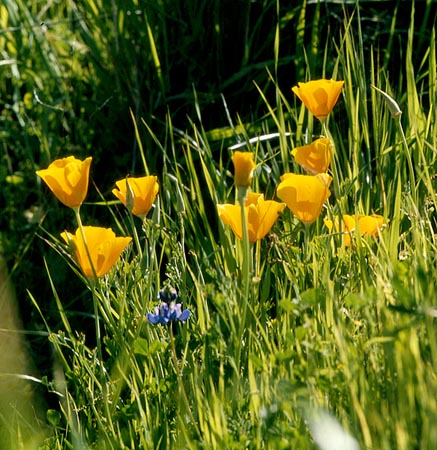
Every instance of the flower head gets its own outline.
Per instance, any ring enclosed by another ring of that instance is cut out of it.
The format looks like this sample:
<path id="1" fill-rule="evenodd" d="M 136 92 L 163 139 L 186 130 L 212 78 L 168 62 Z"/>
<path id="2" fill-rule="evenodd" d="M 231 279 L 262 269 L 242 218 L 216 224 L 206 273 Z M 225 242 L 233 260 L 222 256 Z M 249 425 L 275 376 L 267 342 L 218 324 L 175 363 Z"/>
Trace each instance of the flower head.
<path id="1" fill-rule="evenodd" d="M 297 86 L 293 87 L 292 90 L 305 105 L 310 112 L 322 122 L 329 114 L 335 105 L 340 95 L 344 81 L 337 81 L 325 79 L 320 79 L 307 82 L 299 82 Z"/>
<path id="2" fill-rule="evenodd" d="M 286 205 L 282 203 L 271 200 L 264 200 L 264 195 L 252 192 L 247 195 L 245 210 L 247 226 L 248 226 L 249 242 L 252 243 L 263 238 L 269 231 L 279 216 L 279 213 L 283 211 Z M 227 204 L 217 204 L 219 216 L 223 223 L 230 226 L 238 239 L 243 240 L 241 216 L 241 207 L 237 205 Z"/>
<path id="3" fill-rule="evenodd" d="M 154 310 L 155 314 L 149 312 L 147 315 L 147 319 L 150 323 L 155 324 L 162 323 L 160 324 L 166 325 L 173 321 L 186 321 L 190 316 L 190 310 L 186 309 L 183 311 L 181 303 L 176 303 L 177 295 L 176 289 L 169 287 L 164 287 L 159 293 L 159 298 L 161 302 L 160 306 L 155 307 Z"/>
<path id="4" fill-rule="evenodd" d="M 341 232 L 343 236 L 343 242 L 346 247 L 352 246 L 352 236 L 357 232 L 362 236 L 378 236 L 379 233 L 385 225 L 383 216 L 375 214 L 369 215 L 364 215 L 360 214 L 355 216 L 343 214 L 340 221 L 337 216 L 334 221 L 325 219 L 324 222 L 328 229 L 332 232 Z"/>
<path id="5" fill-rule="evenodd" d="M 351 233 L 354 231 L 356 222 L 354 216 L 343 214 L 340 221 L 338 217 L 334 219 L 334 221 L 328 219 L 324 219 L 324 223 L 327 228 L 332 232 L 341 232 L 343 237 L 344 246 L 349 247 L 351 244 Z"/>
<path id="6" fill-rule="evenodd" d="M 85 238 L 85 243 L 79 227 L 74 235 L 67 232 L 61 233 L 61 236 L 67 244 L 72 244 L 77 262 L 85 276 L 91 278 L 105 276 L 114 265 L 121 254 L 130 242 L 132 237 L 116 237 L 112 229 L 90 226 L 84 226 L 83 230 Z"/>
<path id="7" fill-rule="evenodd" d="M 232 156 L 232 160 L 234 165 L 234 182 L 237 187 L 249 187 L 251 183 L 253 176 L 253 172 L 256 166 L 254 159 L 254 154 L 251 152 L 247 152 L 235 151 Z"/>
<path id="8" fill-rule="evenodd" d="M 92 159 L 90 156 L 83 161 L 79 160 L 72 156 L 68 157 L 56 160 L 50 164 L 48 168 L 36 171 L 36 175 L 40 176 L 57 198 L 66 206 L 72 208 L 79 208 L 87 195 L 89 178 L 89 172 Z"/>
<path id="9" fill-rule="evenodd" d="M 332 180 L 330 176 L 326 174 L 308 175 L 300 175 L 292 173 L 282 175 L 282 180 L 277 189 L 277 196 L 286 203 L 290 210 L 305 224 L 309 224 L 315 221 L 320 214 L 324 203 L 330 195 L 329 186 Z"/>
<path id="10" fill-rule="evenodd" d="M 378 236 L 380 231 L 384 228 L 385 224 L 384 223 L 384 217 L 380 215 L 376 214 L 370 215 L 360 215 L 358 219 L 358 230 L 361 235 Z"/>
<path id="11" fill-rule="evenodd" d="M 146 177 L 134 178 L 126 178 L 115 182 L 117 189 L 112 189 L 112 192 L 126 207 L 131 206 L 131 213 L 138 216 L 145 216 L 150 210 L 159 191 L 159 186 L 156 176 L 144 176 Z"/>
<path id="12" fill-rule="evenodd" d="M 392 118 L 396 119 L 400 117 L 402 113 L 402 111 L 399 106 L 397 102 L 389 95 L 385 92 L 373 85 L 370 86 L 377 91 L 382 95 L 385 100 L 391 114 Z"/>
<path id="13" fill-rule="evenodd" d="M 330 141 L 328 138 L 319 138 L 308 145 L 297 147 L 291 151 L 294 157 L 296 162 L 306 171 L 311 174 L 323 173 L 327 172 L 331 160 Z"/>

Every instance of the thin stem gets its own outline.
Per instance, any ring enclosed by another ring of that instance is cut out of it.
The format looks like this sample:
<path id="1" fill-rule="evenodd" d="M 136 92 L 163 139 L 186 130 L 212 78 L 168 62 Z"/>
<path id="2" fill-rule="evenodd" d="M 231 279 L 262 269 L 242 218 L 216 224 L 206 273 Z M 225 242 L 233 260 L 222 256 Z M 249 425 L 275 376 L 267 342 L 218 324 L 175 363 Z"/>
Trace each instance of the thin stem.
<path id="1" fill-rule="evenodd" d="M 246 207 L 245 205 L 247 192 L 247 188 L 243 187 L 238 187 L 238 200 L 240 207 L 241 211 L 242 233 L 243 258 L 242 275 L 242 289 L 245 301 L 249 301 L 250 276 L 252 268 L 252 264 L 249 239 L 247 219 L 246 214 Z"/>
<path id="2" fill-rule="evenodd" d="M 410 149 L 406 140 L 401 121 L 401 117 L 400 115 L 396 117 L 397 125 L 401 134 L 402 140 L 405 147 L 405 152 L 408 166 L 410 174 L 410 180 L 411 192 L 413 199 L 413 203 L 417 206 L 417 197 L 416 182 L 415 175 Z"/>
<path id="3" fill-rule="evenodd" d="M 235 353 L 235 375 L 233 385 L 233 399 L 236 400 L 239 394 L 241 359 L 242 346 L 245 341 L 244 336 L 248 329 L 247 322 L 247 312 L 250 301 L 249 297 L 250 293 L 250 278 L 252 267 L 251 255 L 248 228 L 246 213 L 246 199 L 248 188 L 240 185 L 237 189 L 237 199 L 241 212 L 242 234 L 242 239 L 241 243 L 242 249 L 241 290 L 240 291 L 241 295 L 239 305 L 241 305 L 241 313 L 237 319 L 239 324 L 238 331 L 235 344 L 236 348 Z"/>
<path id="4" fill-rule="evenodd" d="M 334 189 L 334 194 L 336 202 L 339 208 L 339 212 L 341 215 L 340 199 L 341 195 L 340 188 L 340 180 L 339 175 L 340 171 L 338 169 L 338 157 L 334 142 L 327 126 L 327 122 L 328 121 L 324 120 L 321 122 L 322 126 L 322 131 L 324 135 L 328 138 L 330 142 L 331 152 L 331 158 L 332 162 L 331 167 L 333 182 Z"/>
<path id="5" fill-rule="evenodd" d="M 130 210 L 128 214 L 134 241 L 137 248 L 138 254 L 140 258 L 141 261 L 142 259 L 142 250 L 139 239 L 138 233 L 136 228 L 134 219 L 133 215 L 131 211 Z"/>
<path id="6" fill-rule="evenodd" d="M 310 225 L 308 224 L 304 224 L 304 241 L 303 248 L 304 258 L 304 262 L 308 262 L 307 261 L 309 258 L 309 239 Z"/>
<path id="7" fill-rule="evenodd" d="M 103 354 L 101 342 L 100 316 L 99 313 L 99 299 L 97 293 L 98 279 L 88 246 L 80 214 L 80 208 L 74 208 L 76 219 L 82 238 L 93 274 L 93 277 L 89 277 L 88 281 L 92 294 L 94 314 L 96 340 L 98 363 L 100 371 L 100 380 L 103 397 L 103 401 L 107 414 L 107 418 L 113 432 L 116 432 L 112 427 L 111 415 L 109 409 L 109 403 L 107 397 L 108 392 L 103 358 Z"/>
<path id="8" fill-rule="evenodd" d="M 174 367 L 178 381 L 178 384 L 181 391 L 182 397 L 187 409 L 188 414 L 197 433 L 199 437 L 201 434 L 200 430 L 194 417 L 189 403 L 188 397 L 186 393 L 185 388 L 182 377 L 179 370 L 179 366 L 176 349 L 174 337 L 172 327 L 172 323 L 170 323 L 168 329 L 169 329 L 171 349 L 172 351 L 172 358 Z"/>

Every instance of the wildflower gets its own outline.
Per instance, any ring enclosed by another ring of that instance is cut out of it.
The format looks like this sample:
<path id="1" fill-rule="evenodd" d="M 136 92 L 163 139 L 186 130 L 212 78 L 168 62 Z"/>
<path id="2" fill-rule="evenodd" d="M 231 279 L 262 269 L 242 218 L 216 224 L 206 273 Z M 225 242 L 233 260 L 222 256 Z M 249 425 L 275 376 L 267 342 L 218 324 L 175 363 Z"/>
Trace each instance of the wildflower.
<path id="1" fill-rule="evenodd" d="M 249 242 L 252 243 L 263 238 L 268 233 L 280 214 L 279 213 L 283 211 L 286 205 L 272 200 L 264 200 L 264 195 L 252 192 L 247 195 L 245 208 L 246 220 L 248 228 Z M 223 223 L 230 226 L 238 239 L 243 240 L 242 234 L 241 207 L 237 205 L 227 204 L 217 204 L 219 216 Z"/>
<path id="2" fill-rule="evenodd" d="M 337 81 L 325 79 L 320 79 L 302 83 L 300 81 L 297 86 L 293 87 L 292 90 L 305 105 L 310 112 L 322 122 L 329 114 L 335 105 L 339 97 L 344 81 Z"/>
<path id="3" fill-rule="evenodd" d="M 61 202 L 68 207 L 73 208 L 79 208 L 87 195 L 89 178 L 89 172 L 92 159 L 90 156 L 83 161 L 79 160 L 72 156 L 68 157 L 56 160 L 50 164 L 48 168 L 36 171 L 36 175 L 40 176 L 57 198 Z"/>
<path id="4" fill-rule="evenodd" d="M 330 176 L 326 174 L 308 175 L 300 175 L 292 173 L 288 173 L 283 175 L 277 189 L 277 196 L 286 203 L 289 209 L 304 223 L 308 225 L 316 220 L 320 214 L 324 203 L 330 195 L 329 186 L 332 180 Z"/>
<path id="5" fill-rule="evenodd" d="M 384 220 L 383 216 L 376 214 L 369 215 L 360 215 L 358 218 L 358 229 L 361 235 L 378 236 L 379 232 L 384 226 Z"/>
<path id="6" fill-rule="evenodd" d="M 338 217 L 334 219 L 334 221 L 328 219 L 324 219 L 324 223 L 331 233 L 333 231 L 337 232 L 341 232 L 343 236 L 343 241 L 345 246 L 347 247 L 351 246 L 351 233 L 354 231 L 356 222 L 354 216 L 343 214 L 341 218 L 341 223 Z"/>
<path id="7" fill-rule="evenodd" d="M 327 172 L 331 160 L 330 141 L 328 138 L 319 138 L 312 142 L 311 144 L 299 147 L 292 150 L 292 154 L 294 157 L 296 162 L 309 173 L 314 175 L 318 173 L 323 173 Z"/>
<path id="8" fill-rule="evenodd" d="M 178 296 L 177 290 L 173 287 L 167 285 L 159 291 L 158 296 L 158 298 L 162 301 L 167 303 L 176 300 Z"/>
<path id="9" fill-rule="evenodd" d="M 159 293 L 159 298 L 161 302 L 160 306 L 155 307 L 154 310 L 155 314 L 149 312 L 147 315 L 147 320 L 154 325 L 160 323 L 164 325 L 176 320 L 181 321 L 186 321 L 190 316 L 190 310 L 186 309 L 182 311 L 182 307 L 181 303 L 176 303 L 177 295 L 177 290 L 171 287 L 165 287 Z"/>
<path id="10" fill-rule="evenodd" d="M 72 244 L 77 262 L 85 276 L 90 278 L 101 277 L 108 273 L 124 250 L 131 241 L 131 237 L 116 237 L 112 229 L 90 226 L 85 226 L 83 229 L 85 243 L 79 227 L 74 235 L 67 232 L 61 233 L 61 236 L 67 244 Z"/>
<path id="11" fill-rule="evenodd" d="M 159 186 L 156 176 L 144 176 L 146 177 L 134 178 L 126 178 L 115 182 L 117 189 L 113 189 L 112 192 L 125 206 L 131 209 L 132 214 L 142 217 L 146 215 L 150 210 L 159 191 Z"/>
<path id="12" fill-rule="evenodd" d="M 375 214 L 369 215 L 364 215 L 360 214 L 355 216 L 343 214 L 341 218 L 341 225 L 338 217 L 334 219 L 334 221 L 326 219 L 324 221 L 325 224 L 330 231 L 341 232 L 343 235 L 343 242 L 346 247 L 352 246 L 352 237 L 355 232 L 359 232 L 360 236 L 378 236 L 379 233 L 385 225 L 383 216 Z"/>
<path id="13" fill-rule="evenodd" d="M 254 161 L 254 154 L 251 152 L 247 152 L 235 151 L 233 154 L 232 159 L 234 166 L 234 182 L 237 187 L 244 187 L 246 188 L 250 186 L 253 176 L 253 172 L 256 165 Z"/>

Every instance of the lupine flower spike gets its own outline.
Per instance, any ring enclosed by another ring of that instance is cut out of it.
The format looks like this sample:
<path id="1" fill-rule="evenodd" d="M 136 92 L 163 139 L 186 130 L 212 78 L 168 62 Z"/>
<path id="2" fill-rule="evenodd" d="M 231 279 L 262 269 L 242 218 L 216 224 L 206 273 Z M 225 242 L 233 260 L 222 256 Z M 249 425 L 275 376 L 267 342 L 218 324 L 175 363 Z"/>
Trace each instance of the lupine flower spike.
<path id="1" fill-rule="evenodd" d="M 190 316 L 190 310 L 186 309 L 182 311 L 182 304 L 175 302 L 178 296 L 176 289 L 168 286 L 159 291 L 158 297 L 161 302 L 160 306 L 155 307 L 154 310 L 155 314 L 149 312 L 147 315 L 147 320 L 153 324 L 161 324 L 166 325 L 174 321 L 186 321 Z"/>
<path id="2" fill-rule="evenodd" d="M 79 160 L 72 156 L 56 160 L 50 164 L 48 168 L 36 171 L 36 175 L 40 176 L 57 198 L 61 202 L 66 206 L 72 208 L 79 208 L 87 195 L 89 179 L 89 174 L 92 158 L 88 157 L 83 161 Z"/>

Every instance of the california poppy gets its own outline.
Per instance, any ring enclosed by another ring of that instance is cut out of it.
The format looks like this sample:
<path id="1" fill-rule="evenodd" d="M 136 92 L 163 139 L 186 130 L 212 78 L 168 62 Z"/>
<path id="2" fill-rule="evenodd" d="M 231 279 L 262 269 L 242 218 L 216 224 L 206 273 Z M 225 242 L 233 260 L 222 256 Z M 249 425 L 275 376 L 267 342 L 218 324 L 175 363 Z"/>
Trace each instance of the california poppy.
<path id="1" fill-rule="evenodd" d="M 378 236 L 379 232 L 384 226 L 384 217 L 380 215 L 376 214 L 366 215 L 359 216 L 358 221 L 358 226 L 360 234 L 365 235 L 374 236 Z"/>
<path id="2" fill-rule="evenodd" d="M 330 141 L 328 138 L 318 138 L 310 144 L 294 148 L 292 151 L 295 161 L 308 172 L 314 175 L 314 174 L 327 172 L 331 160 Z"/>
<path id="3" fill-rule="evenodd" d="M 253 172 L 256 165 L 254 161 L 254 154 L 251 152 L 247 152 L 235 151 L 232 156 L 232 160 L 234 165 L 234 182 L 237 187 L 249 187 L 251 183 L 253 176 Z"/>
<path id="4" fill-rule="evenodd" d="M 245 210 L 249 238 L 249 242 L 252 243 L 263 238 L 268 233 L 280 214 L 279 213 L 283 211 L 286 205 L 282 203 L 271 200 L 264 200 L 264 195 L 252 192 L 247 195 Z M 223 223 L 230 226 L 238 239 L 243 240 L 241 209 L 241 206 L 230 204 L 217 204 L 219 216 Z"/>
<path id="5" fill-rule="evenodd" d="M 335 81 L 331 79 L 320 79 L 306 82 L 299 82 L 297 86 L 293 87 L 292 90 L 305 105 L 310 112 L 322 122 L 329 114 L 335 105 L 339 98 L 344 81 Z"/>
<path id="6" fill-rule="evenodd" d="M 108 273 L 132 239 L 131 237 L 116 237 L 115 233 L 110 229 L 91 226 L 84 226 L 83 230 L 86 242 L 84 242 L 80 228 L 77 229 L 74 235 L 67 232 L 61 233 L 61 236 L 67 244 L 72 244 L 76 260 L 85 276 L 90 278 L 101 277 Z"/>
<path id="7" fill-rule="evenodd" d="M 146 176 L 144 177 L 135 178 L 131 177 L 120 180 L 115 182 L 117 189 L 112 189 L 112 193 L 127 207 L 129 203 L 129 195 L 127 189 L 129 185 L 131 198 L 130 200 L 132 204 L 132 214 L 139 216 L 145 216 L 150 210 L 159 191 L 159 186 L 156 176 Z"/>
<path id="8" fill-rule="evenodd" d="M 351 233 L 355 230 L 356 222 L 355 217 L 350 215 L 343 214 L 341 217 L 342 219 L 340 223 L 338 216 L 333 221 L 328 219 L 324 219 L 324 223 L 327 228 L 332 232 L 341 232 L 344 245 L 348 248 L 351 244 Z"/>
<path id="9" fill-rule="evenodd" d="M 325 224 L 330 231 L 339 232 L 343 233 L 343 241 L 345 246 L 348 247 L 352 245 L 352 237 L 354 233 L 359 232 L 361 236 L 377 236 L 384 226 L 384 220 L 383 216 L 375 214 L 369 215 L 364 215 L 360 214 L 356 216 L 344 214 L 341 217 L 341 228 L 338 217 L 334 219 L 334 221 L 326 219 L 324 221 Z"/>
<path id="10" fill-rule="evenodd" d="M 79 160 L 72 156 L 68 157 L 56 160 L 49 165 L 47 169 L 37 170 L 36 174 L 40 176 L 57 198 L 66 206 L 72 208 L 77 208 L 81 206 L 87 194 L 88 188 L 90 165 L 93 158 L 89 157 L 83 161 Z"/>
<path id="11" fill-rule="evenodd" d="M 281 178 L 282 182 L 278 185 L 277 192 L 277 196 L 286 203 L 289 209 L 305 224 L 309 224 L 315 221 L 320 214 L 324 203 L 330 195 L 329 186 L 332 180 L 330 176 L 326 174 L 310 175 L 303 175 L 291 173 L 286 173 Z"/>

